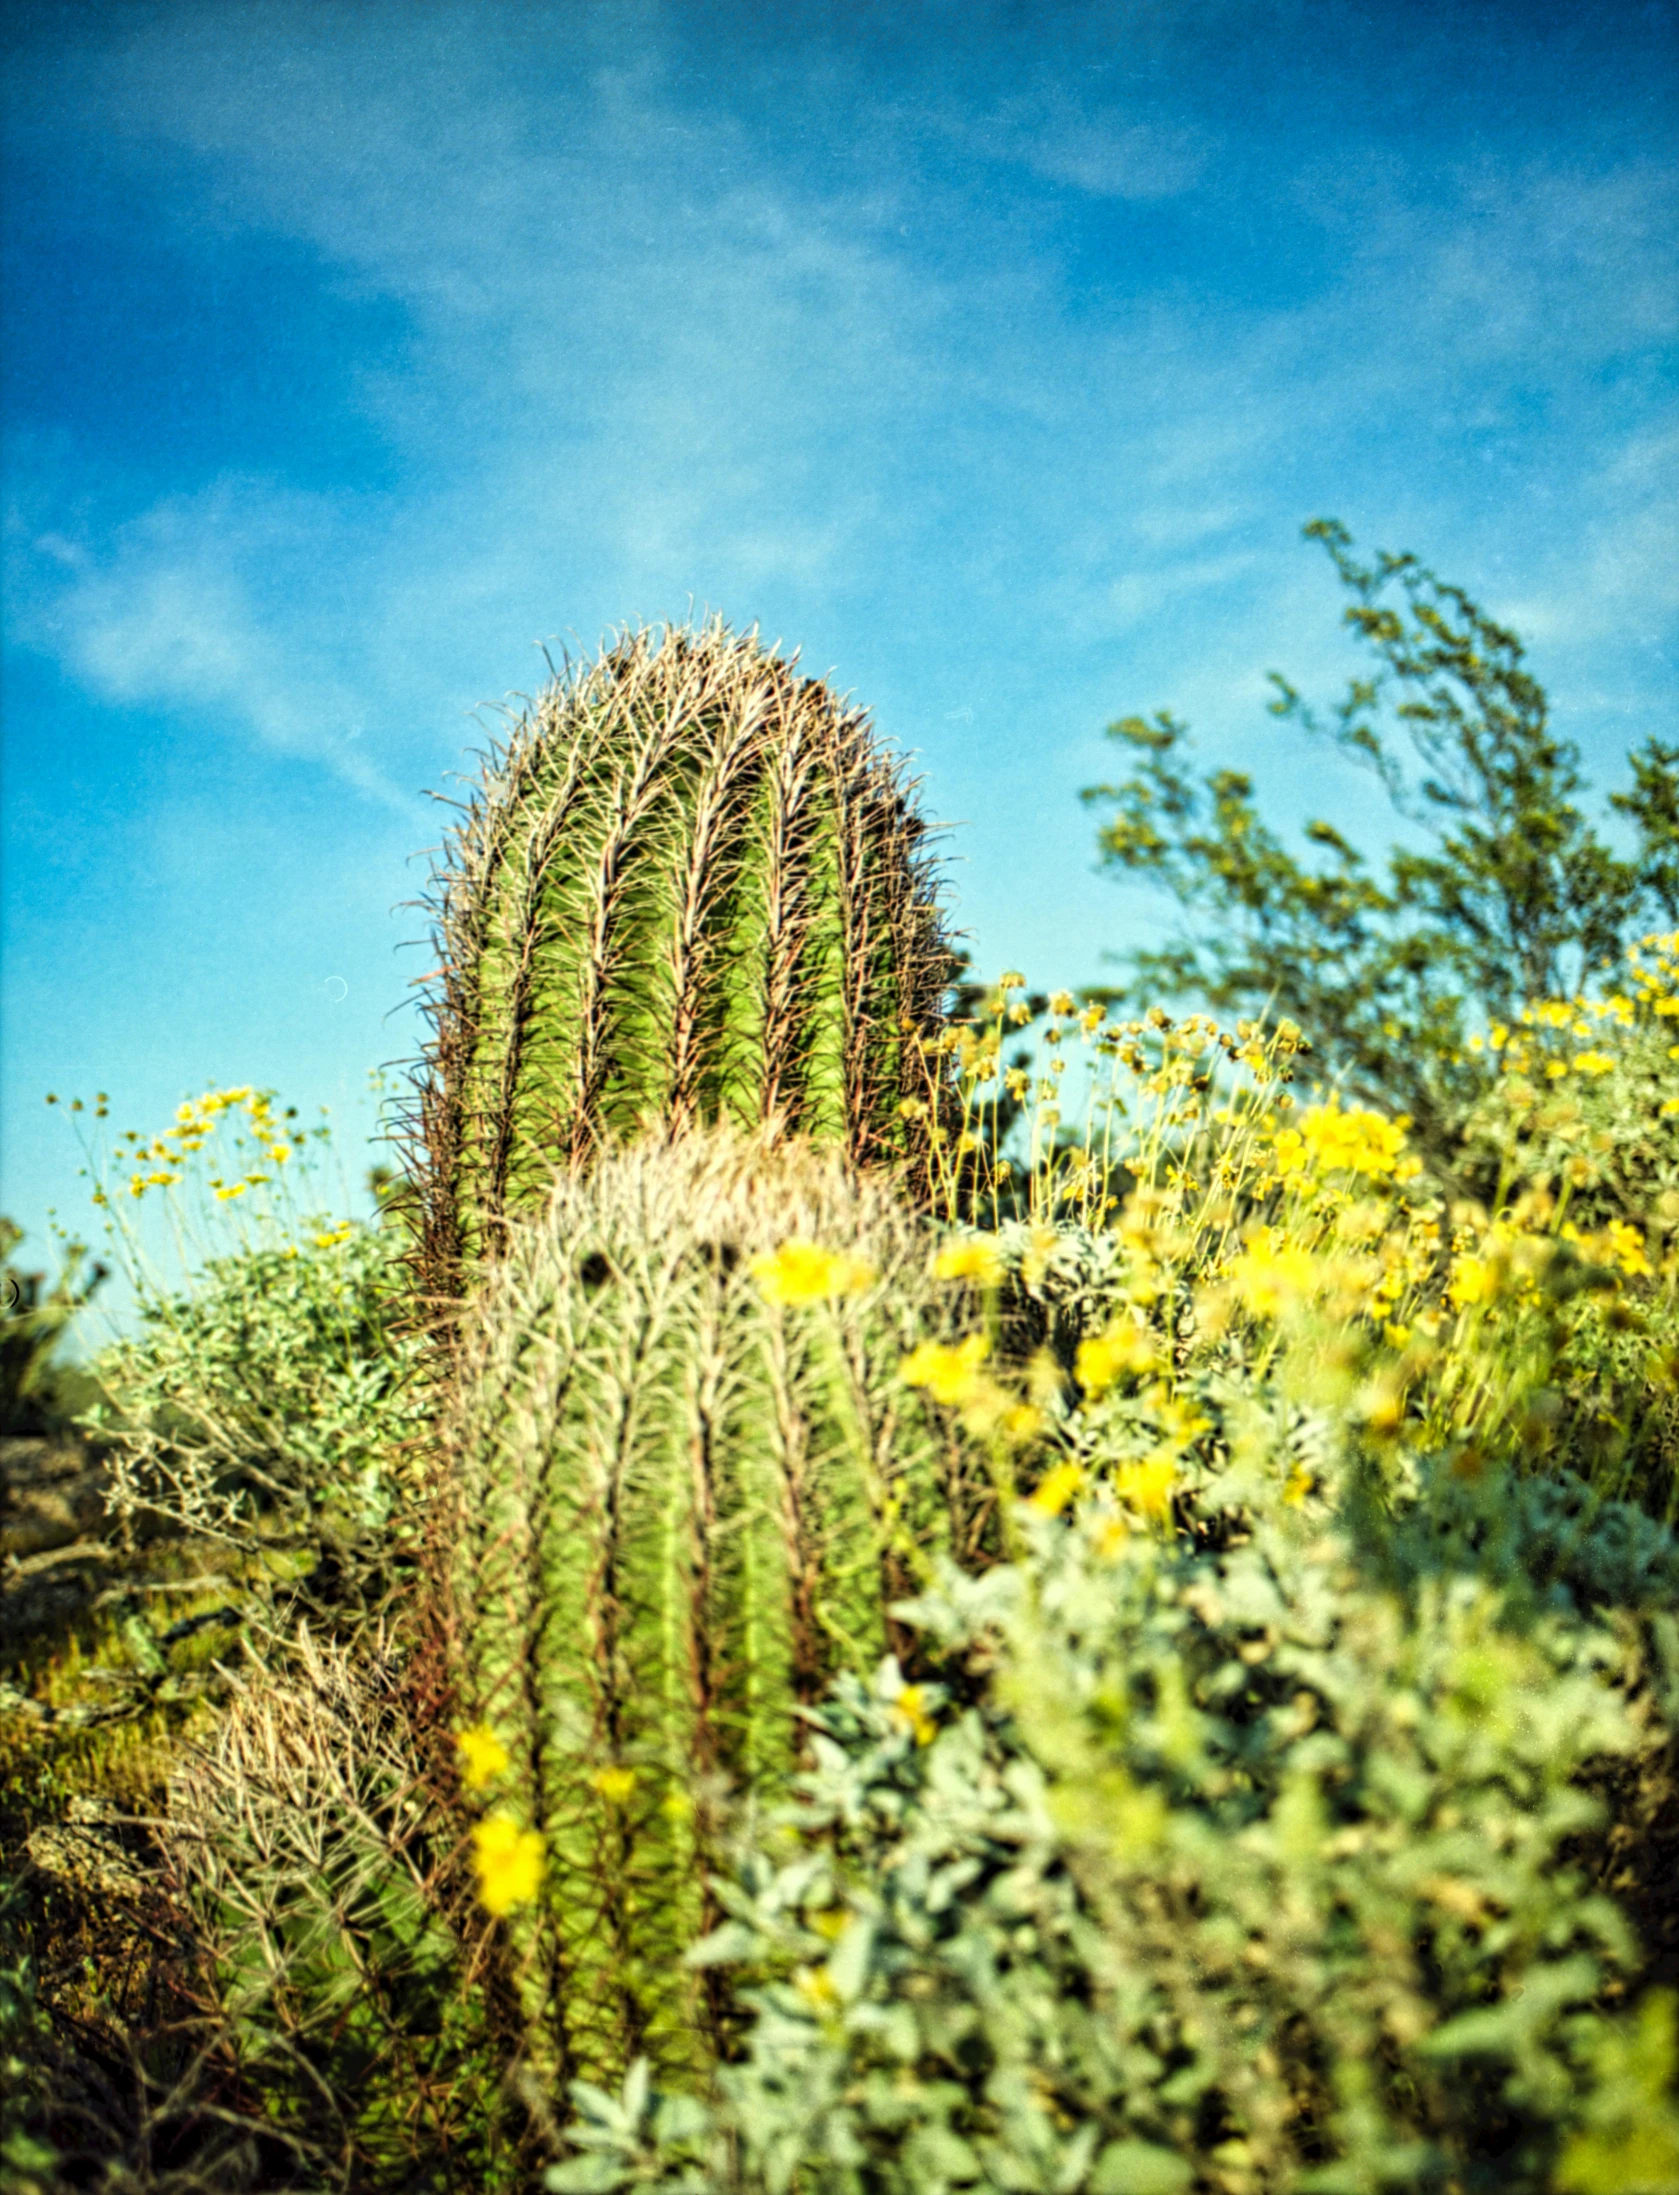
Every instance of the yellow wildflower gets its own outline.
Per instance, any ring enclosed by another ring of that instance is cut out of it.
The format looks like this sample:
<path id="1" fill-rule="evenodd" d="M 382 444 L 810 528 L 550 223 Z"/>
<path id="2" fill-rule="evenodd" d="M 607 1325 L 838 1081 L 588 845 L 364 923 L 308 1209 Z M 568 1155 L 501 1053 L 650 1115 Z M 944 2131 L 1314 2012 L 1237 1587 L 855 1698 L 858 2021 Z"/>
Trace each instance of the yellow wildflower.
<path id="1" fill-rule="evenodd" d="M 503 1744 L 488 1725 L 481 1724 L 455 1734 L 455 1745 L 461 1761 L 461 1780 L 467 1790 L 481 1790 L 504 1774 L 510 1765 L 510 1758 Z"/>
<path id="2" fill-rule="evenodd" d="M 1317 1168 L 1324 1172 L 1350 1171 L 1375 1180 L 1396 1174 L 1405 1156 L 1406 1116 L 1389 1119 L 1368 1108 L 1345 1110 L 1335 1103 L 1306 1109 L 1299 1119 L 1299 1133 Z"/>
<path id="3" fill-rule="evenodd" d="M 935 1277 L 942 1280 L 972 1280 L 986 1287 L 994 1286 L 1003 1278 L 1004 1268 L 994 1236 L 980 1234 L 948 1243 L 939 1250 L 934 1267 Z"/>
<path id="4" fill-rule="evenodd" d="M 819 2013 L 839 2004 L 840 2000 L 838 1991 L 826 1969 L 814 1969 L 806 1967 L 798 1969 L 794 1977 L 795 1988 Z"/>
<path id="5" fill-rule="evenodd" d="M 1001 1430 L 1005 1438 L 1012 1443 L 1018 1445 L 1031 1441 L 1042 1431 L 1044 1423 L 1043 1413 L 1031 1403 L 1017 1403 L 1004 1409 L 1000 1420 Z"/>
<path id="6" fill-rule="evenodd" d="M 1122 1499 L 1144 1514 L 1164 1522 L 1170 1513 L 1171 1494 L 1176 1474 L 1175 1460 L 1170 1453 L 1162 1453 L 1124 1466 L 1115 1476 L 1115 1486 Z"/>
<path id="7" fill-rule="evenodd" d="M 1089 1399 L 1097 1399 L 1126 1372 L 1142 1375 L 1157 1368 L 1160 1360 L 1157 1341 L 1149 1329 L 1133 1321 L 1121 1319 L 1111 1322 L 1102 1332 L 1079 1342 L 1074 1367 L 1080 1385 Z"/>
<path id="8" fill-rule="evenodd" d="M 1601 1051 L 1591 1050 L 1576 1054 L 1572 1062 L 1573 1069 L 1576 1073 L 1598 1076 L 1612 1071 L 1615 1065 L 1613 1056 Z"/>
<path id="9" fill-rule="evenodd" d="M 1624 1221 L 1610 1221 L 1603 1232 L 1603 1246 L 1607 1253 L 1606 1262 L 1612 1262 L 1624 1273 L 1633 1277 L 1652 1277 L 1652 1268 L 1647 1255 L 1644 1238 L 1636 1227 Z"/>
<path id="10" fill-rule="evenodd" d="M 981 1378 L 980 1369 L 989 1352 L 989 1338 L 982 1332 L 975 1332 L 955 1347 L 926 1341 L 900 1362 L 899 1375 L 905 1384 L 926 1389 L 937 1402 L 958 1406 L 971 1398 Z"/>
<path id="11" fill-rule="evenodd" d="M 473 1859 L 480 1903 L 496 1918 L 536 1899 L 544 1876 L 545 1841 L 539 1832 L 521 1829 L 513 1817 L 497 1812 L 475 1825 L 472 1831 Z"/>
<path id="12" fill-rule="evenodd" d="M 904 1687 L 893 1704 L 894 1717 L 914 1736 L 917 1745 L 925 1747 L 937 1736 L 937 1723 L 927 1711 L 923 1687 L 911 1684 Z"/>
<path id="13" fill-rule="evenodd" d="M 1465 1253 L 1454 1257 L 1448 1293 L 1454 1306 L 1462 1310 L 1493 1301 L 1499 1291 L 1500 1271 L 1496 1260 Z"/>
<path id="14" fill-rule="evenodd" d="M 1230 1277 L 1247 1308 L 1260 1316 L 1276 1317 L 1313 1292 L 1317 1264 L 1308 1250 L 1261 1237 L 1232 1264 Z"/>
<path id="15" fill-rule="evenodd" d="M 633 1793 L 637 1780 L 637 1772 L 634 1768 L 621 1766 L 608 1766 L 595 1771 L 590 1780 L 594 1789 L 613 1806 L 623 1805 Z"/>
<path id="16" fill-rule="evenodd" d="M 1030 1506 L 1048 1516 L 1057 1516 L 1078 1489 L 1084 1477 L 1083 1467 L 1075 1461 L 1065 1461 L 1050 1470 L 1030 1497 Z"/>
<path id="17" fill-rule="evenodd" d="M 852 1254 L 828 1250 L 797 1237 L 781 1245 L 775 1252 L 761 1254 L 751 1259 L 751 1272 L 762 1294 L 770 1302 L 798 1305 L 847 1296 L 867 1288 L 876 1277 L 874 1268 L 867 1261 Z"/>

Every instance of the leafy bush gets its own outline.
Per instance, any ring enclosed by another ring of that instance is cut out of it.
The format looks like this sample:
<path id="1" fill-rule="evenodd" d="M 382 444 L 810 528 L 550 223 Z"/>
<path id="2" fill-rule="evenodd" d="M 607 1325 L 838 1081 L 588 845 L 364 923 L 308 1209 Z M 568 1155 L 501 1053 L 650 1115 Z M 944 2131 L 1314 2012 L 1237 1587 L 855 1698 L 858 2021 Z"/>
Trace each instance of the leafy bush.
<path id="1" fill-rule="evenodd" d="M 695 1954 L 755 1972 L 757 2018 L 743 2062 L 723 2070 L 707 2171 L 780 2189 L 1088 2188 L 1096 2195 L 1398 2186 L 1539 2191 L 1566 2149 L 1584 2174 L 1590 2127 L 1611 2122 L 1600 2070 L 1630 2045 L 1594 2005 L 1608 1980 L 1636 1974 L 1639 1947 L 1575 1854 L 1602 1809 L 1579 1785 L 1583 1770 L 1649 1742 L 1616 1686 L 1623 1653 L 1610 1632 L 1556 1609 L 1512 1616 L 1496 1585 L 1446 1565 L 1401 1596 L 1361 1571 L 1350 1539 L 1281 1509 L 1215 1556 L 1138 1532 L 1104 1502 L 1072 1524 L 1038 1521 L 1027 1561 L 978 1581 L 952 1578 L 917 1614 L 988 1686 L 960 1712 L 886 1668 L 873 1688 L 842 1683 L 823 1713 L 792 1849 L 762 1837 L 722 1894 L 733 1918 Z M 583 2095 L 577 2158 L 551 2184 L 575 2190 L 699 2172 L 702 2143 L 690 2119 L 652 2140 Z"/>
<path id="2" fill-rule="evenodd" d="M 410 1448 L 428 1421 L 421 1342 L 408 1329 L 394 1244 L 383 1229 L 348 1224 L 308 1234 L 303 1243 L 256 1245 L 206 1261 L 191 1291 L 142 1301 L 139 1334 L 110 1344 L 97 1363 L 107 1400 L 89 1419 L 108 1448 L 117 1508 L 158 1513 L 192 1532 L 248 1543 L 255 1534 L 342 1547 L 392 1526 L 413 1503 L 418 1467 Z"/>
<path id="3" fill-rule="evenodd" d="M 1350 597 L 1343 620 L 1374 658 L 1324 723 L 1276 672 L 1271 714 L 1332 745 L 1376 778 L 1409 837 L 1376 863 L 1327 821 L 1309 821 L 1303 857 L 1263 820 L 1246 773 L 1187 769 L 1188 727 L 1165 712 L 1110 725 L 1130 768 L 1118 783 L 1088 787 L 1082 797 L 1112 811 L 1097 841 L 1106 864 L 1153 880 L 1197 919 L 1184 935 L 1130 953 L 1129 999 L 1194 999 L 1219 1012 L 1292 1015 L 1361 1100 L 1411 1112 L 1431 1153 L 1450 1155 L 1462 1114 L 1486 1083 L 1464 1039 L 1489 1020 L 1512 1021 L 1524 1000 L 1570 992 L 1652 921 L 1679 919 L 1679 750 L 1653 738 L 1629 756 L 1632 784 L 1609 801 L 1633 828 L 1630 855 L 1611 847 L 1586 814 L 1578 750 L 1551 728 L 1548 703 L 1518 638 L 1410 555 L 1381 554 L 1363 566 L 1339 523 L 1318 519 L 1304 529 L 1326 549 Z"/>

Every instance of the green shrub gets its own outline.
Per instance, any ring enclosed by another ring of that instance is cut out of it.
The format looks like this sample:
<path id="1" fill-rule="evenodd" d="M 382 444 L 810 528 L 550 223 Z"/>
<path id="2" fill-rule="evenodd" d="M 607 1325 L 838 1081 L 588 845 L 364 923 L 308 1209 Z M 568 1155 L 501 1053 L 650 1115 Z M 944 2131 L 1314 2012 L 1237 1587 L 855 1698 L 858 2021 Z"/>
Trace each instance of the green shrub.
<path id="1" fill-rule="evenodd" d="M 207 1260 L 188 1291 L 142 1299 L 138 1334 L 109 1344 L 96 1365 L 106 1398 L 88 1420 L 108 1452 L 117 1509 L 160 1516 L 191 1532 L 248 1544 L 256 1537 L 348 1552 L 401 1525 L 414 1502 L 420 1470 L 413 1448 L 429 1420 L 421 1344 L 410 1329 L 393 1238 L 382 1228 L 347 1224 L 304 1232 L 301 1243 L 261 1242 Z"/>
<path id="2" fill-rule="evenodd" d="M 1620 1689 L 1626 1656 L 1612 1633 L 1560 1608 L 1509 1608 L 1496 1584 L 1445 1561 L 1401 1595 L 1361 1569 L 1352 1539 L 1287 1509 L 1249 1517 L 1246 1535 L 1215 1555 L 1140 1533 L 1100 1502 L 1072 1524 L 1039 1521 L 1028 1561 L 929 1596 L 917 1612 L 982 1693 L 959 1712 L 887 1667 L 871 1688 L 847 1679 L 827 1704 L 791 1847 L 761 1839 L 722 1894 L 732 1916 L 696 1956 L 741 1964 L 758 2015 L 741 2062 L 723 2069 L 708 2171 L 777 2190 L 1088 2189 L 1096 2195 L 1423 2188 L 1535 2193 L 1614 2116 L 1601 2088 L 1619 2031 L 1597 2008 L 1605 1986 L 1637 1975 L 1639 1946 L 1577 1854 L 1603 1813 L 1581 1779 L 1651 1741 Z M 595 2099 L 583 2096 L 577 2159 L 554 2186 L 620 2186 L 659 2152 L 645 2134 L 608 2136 Z M 692 2127 L 667 2144 L 670 2176 L 698 2170 Z"/>

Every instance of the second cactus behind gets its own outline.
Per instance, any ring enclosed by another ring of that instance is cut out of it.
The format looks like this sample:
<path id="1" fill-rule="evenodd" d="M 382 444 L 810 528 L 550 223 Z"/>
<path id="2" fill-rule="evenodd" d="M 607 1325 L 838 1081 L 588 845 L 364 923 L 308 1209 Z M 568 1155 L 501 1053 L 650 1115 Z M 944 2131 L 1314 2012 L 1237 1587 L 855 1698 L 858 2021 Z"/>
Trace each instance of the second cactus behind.
<path id="1" fill-rule="evenodd" d="M 479 1727 L 486 1903 L 508 1904 L 532 2059 L 547 2076 L 615 2084 L 641 2053 L 668 2085 L 700 2078 L 727 2034 L 728 2003 L 682 1960 L 712 1919 L 706 1891 L 724 1799 L 783 1793 L 804 1736 L 800 1715 L 840 1669 L 871 1670 L 896 1637 L 888 1608 L 918 1586 L 918 1551 L 941 1545 L 972 1559 L 988 1527 L 990 1491 L 942 1414 L 896 1377 L 903 1354 L 939 1322 L 925 1233 L 880 1186 L 857 1182 L 839 1158 L 720 1133 L 612 1153 L 557 1191 L 547 1216 L 518 1232 L 474 1309 L 450 1456 L 457 1504 L 451 1557 L 463 1719 Z M 545 1876 L 534 1904 L 518 1836 L 545 1840 Z"/>
<path id="2" fill-rule="evenodd" d="M 423 1272 L 434 1295 L 457 1295 L 463 1275 L 497 1251 L 509 1217 L 541 1206 L 555 1170 L 647 1131 L 729 1120 L 747 1129 L 767 1121 L 865 1164 L 894 1160 L 927 1174 L 930 1078 L 919 1040 L 935 1031 L 956 965 L 937 905 L 937 880 L 909 782 L 872 735 L 867 716 L 760 644 L 714 620 L 703 626 L 629 631 L 596 662 L 570 668 L 523 714 L 464 814 L 437 880 L 433 1036 L 421 1085 Z"/>

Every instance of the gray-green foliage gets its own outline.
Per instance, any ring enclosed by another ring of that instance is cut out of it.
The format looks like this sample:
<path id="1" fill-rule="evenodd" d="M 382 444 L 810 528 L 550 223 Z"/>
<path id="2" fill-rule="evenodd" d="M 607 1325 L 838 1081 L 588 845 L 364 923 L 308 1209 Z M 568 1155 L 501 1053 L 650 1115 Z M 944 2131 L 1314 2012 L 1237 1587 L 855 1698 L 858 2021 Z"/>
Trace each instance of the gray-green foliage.
<path id="1" fill-rule="evenodd" d="M 1443 1468 L 1432 1472 L 1414 1495 L 1373 1521 L 1366 1555 L 1385 1576 L 1408 1591 L 1442 1571 L 1472 1572 L 1498 1587 L 1513 1610 L 1545 1608 L 1563 1614 L 1639 1616 L 1651 1624 L 1679 1703 L 1679 1537 L 1630 1502 L 1607 1499 L 1567 1470 L 1529 1478 L 1492 1471 L 1473 1477 Z"/>
<path id="2" fill-rule="evenodd" d="M 895 1639 L 887 1608 L 917 1584 L 930 1549 L 970 1558 L 985 1534 L 991 1488 L 940 1414 L 896 1378 L 900 1358 L 944 1312 L 928 1273 L 929 1238 L 880 1183 L 858 1183 L 841 1159 L 720 1132 L 637 1146 L 558 1184 L 545 1219 L 518 1232 L 476 1306 L 465 1337 L 460 1408 L 451 1436 L 451 1552 L 463 1720 L 488 1723 L 512 1756 L 491 1801 L 546 1837 L 548 1870 L 541 1901 L 510 1921 L 535 2060 L 549 2073 L 616 2080 L 640 2050 L 672 2081 L 701 2079 L 730 2022 L 727 1994 L 682 1965 L 682 1952 L 713 1916 L 706 1887 L 725 1801 L 783 1796 L 801 1741 L 800 1715 L 841 1668 L 870 1669 Z M 753 1263 L 791 1242 L 837 1253 L 836 1300 L 781 1301 Z"/>
<path id="3" fill-rule="evenodd" d="M 473 1974 L 474 1944 L 449 1918 L 470 1910 L 456 1881 L 458 1828 L 429 1791 L 398 1668 L 375 1654 L 352 1655 L 300 1633 L 286 1667 L 250 1678 L 229 1710 L 178 1762 L 169 1784 L 165 1840 L 214 1976 L 221 2041 L 267 2126 L 308 2185 L 401 2186 L 423 2171 L 429 2185 L 476 2190 L 513 2183 L 482 1980 Z"/>
<path id="4" fill-rule="evenodd" d="M 1622 1912 L 1595 1887 L 1582 1855 L 1604 1812 L 1583 1779 L 1662 1736 L 1626 1697 L 1627 1648 L 1615 1632 L 1558 1606 L 1513 1605 L 1466 1560 L 1413 1565 L 1406 1591 L 1363 1566 L 1353 1539 L 1288 1509 L 1253 1517 L 1219 1554 L 1141 1534 L 1099 1504 L 1073 1525 L 1042 1523 L 1022 1564 L 948 1584 L 917 1612 L 967 1675 L 991 1673 L 980 1703 L 959 1708 L 926 1689 L 906 1705 L 897 1671 L 835 1688 L 788 1846 L 761 1837 L 723 1894 L 731 1916 L 698 1956 L 742 1965 L 758 2015 L 739 2063 L 723 2068 L 709 2151 L 685 2128 L 667 2171 L 783 2190 L 1091 2189 L 1093 2195 L 1246 2195 L 1428 2188 L 1538 2193 L 1567 2156 L 1581 2188 L 1629 2146 L 1628 2099 L 1660 2053 L 1596 2009 L 1605 1984 L 1636 1977 L 1640 1953 Z M 585 2096 L 568 2186 L 609 2188 L 650 2174 L 659 2151 L 648 2130 L 611 2139 Z"/>
<path id="5" fill-rule="evenodd" d="M 208 1260 L 189 1291 L 142 1301 L 139 1333 L 109 1345 L 96 1367 L 106 1398 L 89 1420 L 109 1455 L 116 1507 L 161 1515 L 190 1531 L 248 1542 L 259 1520 L 265 1536 L 349 1542 L 389 1525 L 407 1502 L 414 1464 L 409 1450 L 428 1422 L 421 1343 L 409 1327 L 396 1241 L 384 1226 L 305 1230 L 300 1243 L 259 1245 Z"/>

